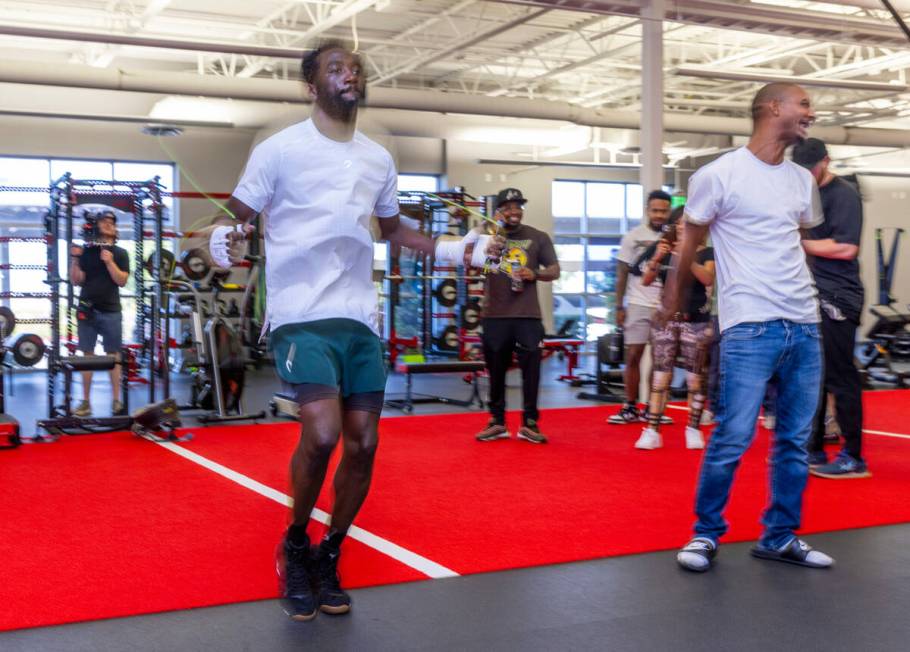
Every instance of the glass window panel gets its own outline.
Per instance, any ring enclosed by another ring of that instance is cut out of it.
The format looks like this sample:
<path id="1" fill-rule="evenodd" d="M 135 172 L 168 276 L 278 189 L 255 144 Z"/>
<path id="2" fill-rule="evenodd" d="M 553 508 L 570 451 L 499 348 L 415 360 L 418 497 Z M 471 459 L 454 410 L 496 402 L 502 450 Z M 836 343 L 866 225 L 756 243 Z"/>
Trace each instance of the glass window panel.
<path id="1" fill-rule="evenodd" d="M 552 215 L 555 217 L 582 217 L 585 213 L 585 184 L 580 182 L 554 181 L 552 185 Z"/>
<path id="2" fill-rule="evenodd" d="M 587 217 L 592 218 L 612 218 L 621 219 L 625 212 L 625 184 L 615 183 L 586 183 L 587 195 Z"/>
<path id="3" fill-rule="evenodd" d="M 593 218 L 589 217 L 588 222 L 588 228 L 587 232 L 593 234 L 618 234 L 622 233 L 622 218 Z"/>
<path id="4" fill-rule="evenodd" d="M 553 294 L 553 313 L 554 329 L 558 332 L 563 333 L 565 328 L 565 335 L 572 337 L 578 336 L 583 329 L 583 295 L 577 294 Z M 572 320 L 575 325 L 566 323 Z"/>
<path id="5" fill-rule="evenodd" d="M 427 192 L 436 193 L 438 190 L 438 177 L 434 175 L 426 175 L 398 174 L 398 190 L 408 192 Z"/>
<path id="6" fill-rule="evenodd" d="M 75 180 L 110 180 L 114 178 L 112 166 L 111 162 L 99 161 L 55 159 L 50 161 L 51 167 L 51 179 L 55 180 L 64 174 L 69 172 Z"/>
<path id="7" fill-rule="evenodd" d="M 630 222 L 633 220 L 640 221 L 643 216 L 644 196 L 641 184 L 626 184 L 626 212 Z"/>
<path id="8" fill-rule="evenodd" d="M 586 320 L 586 330 L 585 339 L 589 342 L 594 342 L 600 337 L 614 331 L 615 327 L 614 310 L 613 312 L 614 303 L 612 295 L 603 296 L 591 295 L 586 296 L 586 308 L 585 312 Z"/>
<path id="9" fill-rule="evenodd" d="M 582 232 L 582 218 L 578 217 L 572 217 L 568 218 L 562 217 L 556 217 L 554 220 L 554 233 L 567 233 L 578 234 Z"/>
<path id="10" fill-rule="evenodd" d="M 177 190 L 175 180 L 175 168 L 173 164 L 160 163 L 114 162 L 113 167 L 114 179 L 124 181 L 148 181 L 157 176 L 164 189 L 171 192 Z M 164 197 L 163 204 L 168 210 L 165 215 L 165 222 L 172 223 L 170 214 L 174 207 L 173 197 Z"/>
<path id="11" fill-rule="evenodd" d="M 36 159 L 0 157 L 0 185 L 33 187 L 46 188 L 50 183 L 49 165 L 47 159 Z M 48 206 L 49 200 L 47 192 L 1 192 L 0 197 L 0 205 L 9 206 Z"/>

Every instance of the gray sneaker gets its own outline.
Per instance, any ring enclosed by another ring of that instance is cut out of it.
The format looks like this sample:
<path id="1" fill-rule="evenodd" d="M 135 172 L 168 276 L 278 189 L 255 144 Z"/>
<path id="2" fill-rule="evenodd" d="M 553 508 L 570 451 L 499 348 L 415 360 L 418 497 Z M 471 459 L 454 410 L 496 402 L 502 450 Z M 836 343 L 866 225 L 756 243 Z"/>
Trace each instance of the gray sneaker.
<path id="1" fill-rule="evenodd" d="M 475 439 L 482 442 L 493 441 L 500 439 L 510 439 L 510 434 L 504 425 L 498 423 L 494 420 L 492 418 L 485 428 L 475 435 Z"/>
<path id="2" fill-rule="evenodd" d="M 517 438 L 536 444 L 544 444 L 548 442 L 548 440 L 540 431 L 536 421 L 529 418 L 526 423 L 517 431 Z"/>
<path id="3" fill-rule="evenodd" d="M 74 410 L 73 414 L 78 417 L 87 417 L 92 415 L 92 409 L 89 401 L 84 400 L 80 402 L 78 407 Z"/>

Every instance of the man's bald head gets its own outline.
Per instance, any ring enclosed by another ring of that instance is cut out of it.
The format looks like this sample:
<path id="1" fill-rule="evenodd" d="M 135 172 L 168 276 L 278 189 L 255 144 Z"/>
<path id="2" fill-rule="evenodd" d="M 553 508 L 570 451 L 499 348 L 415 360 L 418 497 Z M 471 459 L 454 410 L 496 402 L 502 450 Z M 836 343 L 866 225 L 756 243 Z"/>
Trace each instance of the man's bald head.
<path id="1" fill-rule="evenodd" d="M 787 96 L 795 90 L 800 90 L 801 88 L 798 84 L 790 82 L 774 82 L 765 85 L 757 92 L 753 99 L 751 107 L 752 118 L 754 122 L 758 121 L 765 115 L 767 107 L 775 100 L 780 101 L 784 100 Z"/>

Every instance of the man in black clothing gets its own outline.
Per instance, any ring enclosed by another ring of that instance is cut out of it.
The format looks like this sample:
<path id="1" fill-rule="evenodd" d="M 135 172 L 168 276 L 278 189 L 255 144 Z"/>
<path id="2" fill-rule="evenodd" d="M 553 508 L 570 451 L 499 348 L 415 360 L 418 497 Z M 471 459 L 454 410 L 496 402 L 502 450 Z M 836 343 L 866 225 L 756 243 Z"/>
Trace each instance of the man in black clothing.
<path id="1" fill-rule="evenodd" d="M 524 198 L 520 190 L 508 187 L 497 194 L 495 218 L 504 224 L 506 244 L 500 263 L 500 272 L 487 275 L 483 308 L 484 315 L 482 339 L 490 386 L 489 404 L 492 420 L 476 436 L 477 441 L 491 441 L 511 437 L 505 426 L 505 378 L 515 352 L 522 373 L 523 421 L 516 437 L 532 443 L 547 443 L 547 438 L 539 431 L 537 402 L 542 354 L 541 349 L 544 333 L 536 285 L 538 281 L 553 281 L 559 277 L 560 269 L 552 241 L 546 233 L 522 223 Z"/>
<path id="2" fill-rule="evenodd" d="M 864 301 L 864 289 L 860 279 L 858 257 L 863 218 L 862 198 L 853 186 L 829 171 L 830 158 L 822 140 L 810 138 L 793 148 L 792 161 L 810 170 L 818 185 L 825 222 L 810 230 L 803 242 L 804 250 L 812 257 L 811 265 L 817 288 L 820 307 L 824 358 L 824 377 L 820 407 L 808 446 L 810 473 L 819 477 L 838 479 L 869 477 L 870 473 L 862 456 L 862 396 L 860 375 L 854 363 L 855 340 Z M 824 451 L 826 391 L 834 394 L 836 415 L 845 441 L 843 449 L 834 461 L 829 462 Z"/>
<path id="3" fill-rule="evenodd" d="M 124 408 L 120 395 L 121 366 L 119 360 L 122 343 L 122 316 L 119 291 L 128 281 L 130 269 L 129 257 L 127 251 L 115 245 L 117 238 L 116 215 L 111 211 L 105 211 L 98 216 L 86 214 L 86 247 L 71 246 L 70 282 L 81 287 L 77 311 L 78 333 L 78 349 L 85 355 L 93 354 L 99 334 L 106 354 L 117 356 L 118 362 L 110 371 L 112 398 L 112 414 L 117 415 L 124 414 Z M 90 401 L 92 371 L 82 372 L 83 382 L 83 400 L 74 412 L 78 416 L 90 416 L 92 412 Z"/>

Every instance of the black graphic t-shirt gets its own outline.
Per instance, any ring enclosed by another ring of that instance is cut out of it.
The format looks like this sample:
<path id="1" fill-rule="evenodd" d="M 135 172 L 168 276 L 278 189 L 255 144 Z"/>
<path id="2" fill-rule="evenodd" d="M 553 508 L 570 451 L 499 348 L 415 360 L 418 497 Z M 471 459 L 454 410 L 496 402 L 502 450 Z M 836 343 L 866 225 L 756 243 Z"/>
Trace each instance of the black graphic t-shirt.
<path id="1" fill-rule="evenodd" d="M 124 249 L 114 245 L 91 246 L 84 249 L 78 264 L 85 274 L 85 281 L 80 290 L 80 299 L 90 302 L 93 308 L 101 312 L 117 312 L 121 311 L 119 288 L 113 280 L 105 264 L 100 258 L 102 248 L 112 249 L 114 262 L 121 271 L 130 273 L 130 264 L 128 252 Z"/>
<path id="2" fill-rule="evenodd" d="M 500 273 L 492 273 L 487 276 L 484 301 L 484 318 L 542 318 L 537 294 L 536 281 L 524 281 L 524 291 L 516 292 L 511 289 L 511 266 L 514 261 L 536 273 L 541 268 L 557 263 L 557 256 L 551 239 L 546 233 L 528 225 L 521 224 L 518 228 L 505 234 L 507 241 L 500 264 Z"/>

